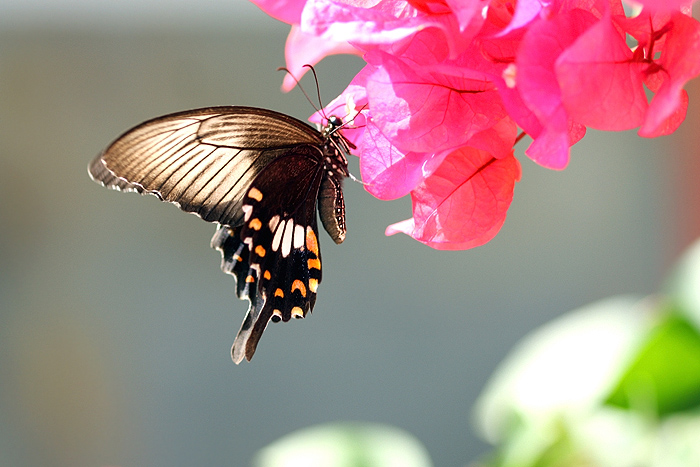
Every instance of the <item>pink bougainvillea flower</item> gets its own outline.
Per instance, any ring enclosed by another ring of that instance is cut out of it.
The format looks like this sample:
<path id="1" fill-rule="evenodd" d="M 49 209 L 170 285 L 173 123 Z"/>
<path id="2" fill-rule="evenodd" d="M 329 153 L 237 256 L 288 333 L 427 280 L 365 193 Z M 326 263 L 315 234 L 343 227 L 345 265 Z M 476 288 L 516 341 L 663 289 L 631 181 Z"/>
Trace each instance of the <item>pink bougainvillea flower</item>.
<path id="1" fill-rule="evenodd" d="M 481 23 L 481 13 L 492 3 L 491 0 L 473 0 L 469 1 L 459 0 L 407 0 L 409 4 L 424 13 L 437 16 L 451 14 L 456 18 L 460 31 L 463 32 Z"/>
<path id="2" fill-rule="evenodd" d="M 415 190 L 441 168 L 450 153 L 468 154 L 450 150 L 439 152 L 414 152 L 402 153 L 386 138 L 372 121 L 368 120 L 360 150 L 361 154 L 360 164 L 362 179 L 367 184 L 365 188 L 377 198 L 386 200 L 399 198 Z M 507 117 L 490 128 L 479 133 L 469 140 L 469 149 L 483 151 L 498 159 L 510 157 L 518 127 Z"/>
<path id="3" fill-rule="evenodd" d="M 402 232 L 433 248 L 446 250 L 467 249 L 482 245 L 492 239 L 500 229 L 505 219 L 507 210 L 512 200 L 514 185 L 520 178 L 520 165 L 512 153 L 500 160 L 485 151 L 464 147 L 448 155 L 436 171 L 415 189 L 411 193 L 413 204 L 413 218 L 388 226 L 386 235 Z"/>
<path id="4" fill-rule="evenodd" d="M 489 128 L 478 133 L 469 140 L 468 145 L 470 147 L 488 152 L 498 159 L 504 158 L 512 153 L 518 131 L 517 126 L 513 120 L 508 115 Z"/>
<path id="5" fill-rule="evenodd" d="M 392 199 L 411 194 L 414 216 L 387 228 L 387 234 L 402 232 L 436 249 L 468 249 L 490 241 L 503 224 L 521 168 L 512 154 L 518 126 L 533 139 L 525 154 L 546 168 L 563 169 L 569 161 L 569 148 L 584 136 L 587 127 L 614 131 L 638 127 L 641 136 L 655 136 L 672 133 L 684 119 L 689 99 L 682 86 L 700 73 L 700 25 L 691 16 L 688 0 L 638 0 L 633 17 L 628 18 L 619 0 L 338 0 L 252 0 L 266 12 L 292 25 L 286 48 L 287 67 L 297 77 L 328 54 L 361 53 L 367 64 L 341 95 L 310 119 L 321 124 L 332 114 L 344 119 L 343 133 L 356 147 L 365 189 L 380 199 Z M 286 75 L 283 88 L 290 89 L 295 81 Z M 630 48 L 630 36 L 638 42 Z"/>
<path id="6" fill-rule="evenodd" d="M 432 66 L 433 70 L 449 75 L 474 78 L 478 75 L 474 71 L 479 70 L 482 78 L 492 83 L 498 91 L 505 110 L 511 119 L 529 135 L 535 138 L 543 132 L 543 127 L 538 118 L 528 106 L 524 103 L 519 90 L 515 88 L 517 81 L 517 68 L 514 63 L 525 31 L 515 31 L 505 35 L 501 34 L 501 28 L 510 23 L 512 11 L 494 13 L 490 9 L 484 29 L 485 33 L 474 41 L 472 49 L 453 60 L 446 60 Z M 572 143 L 578 141 L 583 135 L 574 135 L 569 133 Z"/>
<path id="7" fill-rule="evenodd" d="M 362 179 L 366 184 L 365 188 L 377 198 L 387 200 L 402 197 L 413 190 L 428 177 L 436 171 L 450 151 L 434 152 L 402 152 L 386 138 L 372 120 L 366 120 L 362 141 L 358 147 L 360 155 L 360 166 Z M 511 154 L 518 128 L 508 116 L 492 127 L 478 133 L 469 140 L 469 146 L 489 152 L 497 158 L 501 158 Z"/>
<path id="8" fill-rule="evenodd" d="M 250 0 L 268 15 L 292 26 L 286 42 L 285 51 L 286 66 L 290 73 L 285 75 L 281 89 L 286 92 L 294 88 L 297 81 L 309 70 L 304 65 L 314 65 L 320 62 L 324 57 L 335 54 L 346 53 L 351 54 L 359 52 L 345 41 L 336 41 L 305 33 L 299 27 L 303 10 L 308 0 Z"/>

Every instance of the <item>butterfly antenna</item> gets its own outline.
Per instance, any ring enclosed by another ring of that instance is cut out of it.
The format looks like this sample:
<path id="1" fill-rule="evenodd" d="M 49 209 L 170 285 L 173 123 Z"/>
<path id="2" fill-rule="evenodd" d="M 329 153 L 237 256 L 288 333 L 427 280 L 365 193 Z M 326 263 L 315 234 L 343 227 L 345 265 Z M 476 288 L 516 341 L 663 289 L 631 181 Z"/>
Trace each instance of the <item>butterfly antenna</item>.
<path id="1" fill-rule="evenodd" d="M 319 111 L 319 110 L 306 92 L 303 88 L 298 79 L 285 67 L 279 67 L 276 71 L 283 71 L 289 74 L 295 82 L 297 87 L 299 88 L 307 100 L 314 109 L 314 110 Z M 314 74 L 315 79 L 316 77 L 315 71 L 311 65 L 303 65 L 306 67 L 310 67 Z M 316 79 L 317 87 L 318 91 L 318 82 Z M 322 108 L 320 111 L 322 112 Z M 320 91 L 319 94 L 320 97 Z"/>
<path id="2" fill-rule="evenodd" d="M 320 111 L 325 119 L 327 119 L 327 115 L 326 117 L 323 107 L 324 108 L 322 100 L 320 93 L 320 88 L 317 76 L 317 74 L 313 66 L 309 64 L 306 64 L 302 66 L 309 68 L 312 73 L 313 74 L 316 85 L 317 95 L 318 102 L 320 107 Z"/>

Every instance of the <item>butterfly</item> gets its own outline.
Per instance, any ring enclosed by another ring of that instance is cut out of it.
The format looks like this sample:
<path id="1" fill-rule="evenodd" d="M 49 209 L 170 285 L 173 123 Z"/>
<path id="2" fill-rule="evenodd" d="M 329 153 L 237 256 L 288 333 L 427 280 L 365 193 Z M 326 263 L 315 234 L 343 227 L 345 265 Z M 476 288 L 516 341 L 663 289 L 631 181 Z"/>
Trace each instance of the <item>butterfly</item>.
<path id="1" fill-rule="evenodd" d="M 322 275 L 316 211 L 326 231 L 337 244 L 342 243 L 346 236 L 345 209 L 342 188 L 343 179 L 349 176 L 346 155 L 356 147 L 341 134 L 342 120 L 334 116 L 329 117 L 325 126 L 318 130 L 297 119 L 274 111 L 252 107 L 226 106 L 184 111 L 149 120 L 123 133 L 89 164 L 88 171 L 93 180 L 110 189 L 153 195 L 218 226 L 210 245 L 222 254 L 222 271 L 235 276 L 237 297 L 250 301 L 248 310 L 231 350 L 233 362 L 250 360 L 268 323 L 305 317 L 313 309 Z"/>

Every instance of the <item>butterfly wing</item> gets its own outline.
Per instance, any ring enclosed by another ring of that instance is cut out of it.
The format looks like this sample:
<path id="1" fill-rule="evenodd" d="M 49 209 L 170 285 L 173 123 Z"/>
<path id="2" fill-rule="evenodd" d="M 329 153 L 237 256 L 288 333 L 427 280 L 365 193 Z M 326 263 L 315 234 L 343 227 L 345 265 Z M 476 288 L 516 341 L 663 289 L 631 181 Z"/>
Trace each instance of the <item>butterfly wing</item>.
<path id="1" fill-rule="evenodd" d="M 270 321 L 288 321 L 292 318 L 303 318 L 314 306 L 318 286 L 321 280 L 321 263 L 316 216 L 316 200 L 324 174 L 319 148 L 301 146 L 291 150 L 271 163 L 253 182 L 244 199 L 245 221 L 237 228 L 221 227 L 212 238 L 212 246 L 222 253 L 222 270 L 236 276 L 238 298 L 250 300 L 249 310 L 232 347 L 232 358 L 237 364 L 244 358 L 251 359 L 264 330 Z"/>
<path id="2" fill-rule="evenodd" d="M 143 193 L 143 186 L 135 185 L 117 177 L 106 168 L 102 160 L 99 157 L 92 160 L 88 167 L 88 172 L 91 177 L 103 185 L 115 190 L 127 192 L 134 192 Z"/>
<path id="3" fill-rule="evenodd" d="M 96 182 L 113 189 L 153 194 L 162 200 L 174 203 L 185 211 L 195 213 L 205 220 L 231 226 L 239 225 L 242 221 L 242 199 L 247 187 L 270 162 L 296 145 L 306 144 L 321 146 L 323 139 L 319 132 L 300 121 L 277 112 L 249 107 L 215 107 L 177 113 L 148 121 L 123 134 L 88 166 L 89 174 Z"/>

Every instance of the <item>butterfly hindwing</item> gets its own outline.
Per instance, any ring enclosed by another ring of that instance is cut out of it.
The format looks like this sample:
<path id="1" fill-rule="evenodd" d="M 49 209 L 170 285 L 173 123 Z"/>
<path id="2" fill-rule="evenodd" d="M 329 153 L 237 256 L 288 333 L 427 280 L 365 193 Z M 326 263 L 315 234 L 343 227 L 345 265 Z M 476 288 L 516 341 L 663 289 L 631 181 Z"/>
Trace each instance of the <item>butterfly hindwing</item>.
<path id="1" fill-rule="evenodd" d="M 232 347 L 232 356 L 235 362 L 251 358 L 262 334 L 269 321 L 288 321 L 292 318 L 303 318 L 312 309 L 316 299 L 316 292 L 321 279 L 321 263 L 316 216 L 317 197 L 324 174 L 321 154 L 316 147 L 298 146 L 269 164 L 253 182 L 244 199 L 242 209 L 245 213 L 243 225 L 235 229 L 223 227 L 213 237 L 212 246 L 222 252 L 222 269 L 236 276 L 238 298 L 250 300 L 249 311 Z"/>

